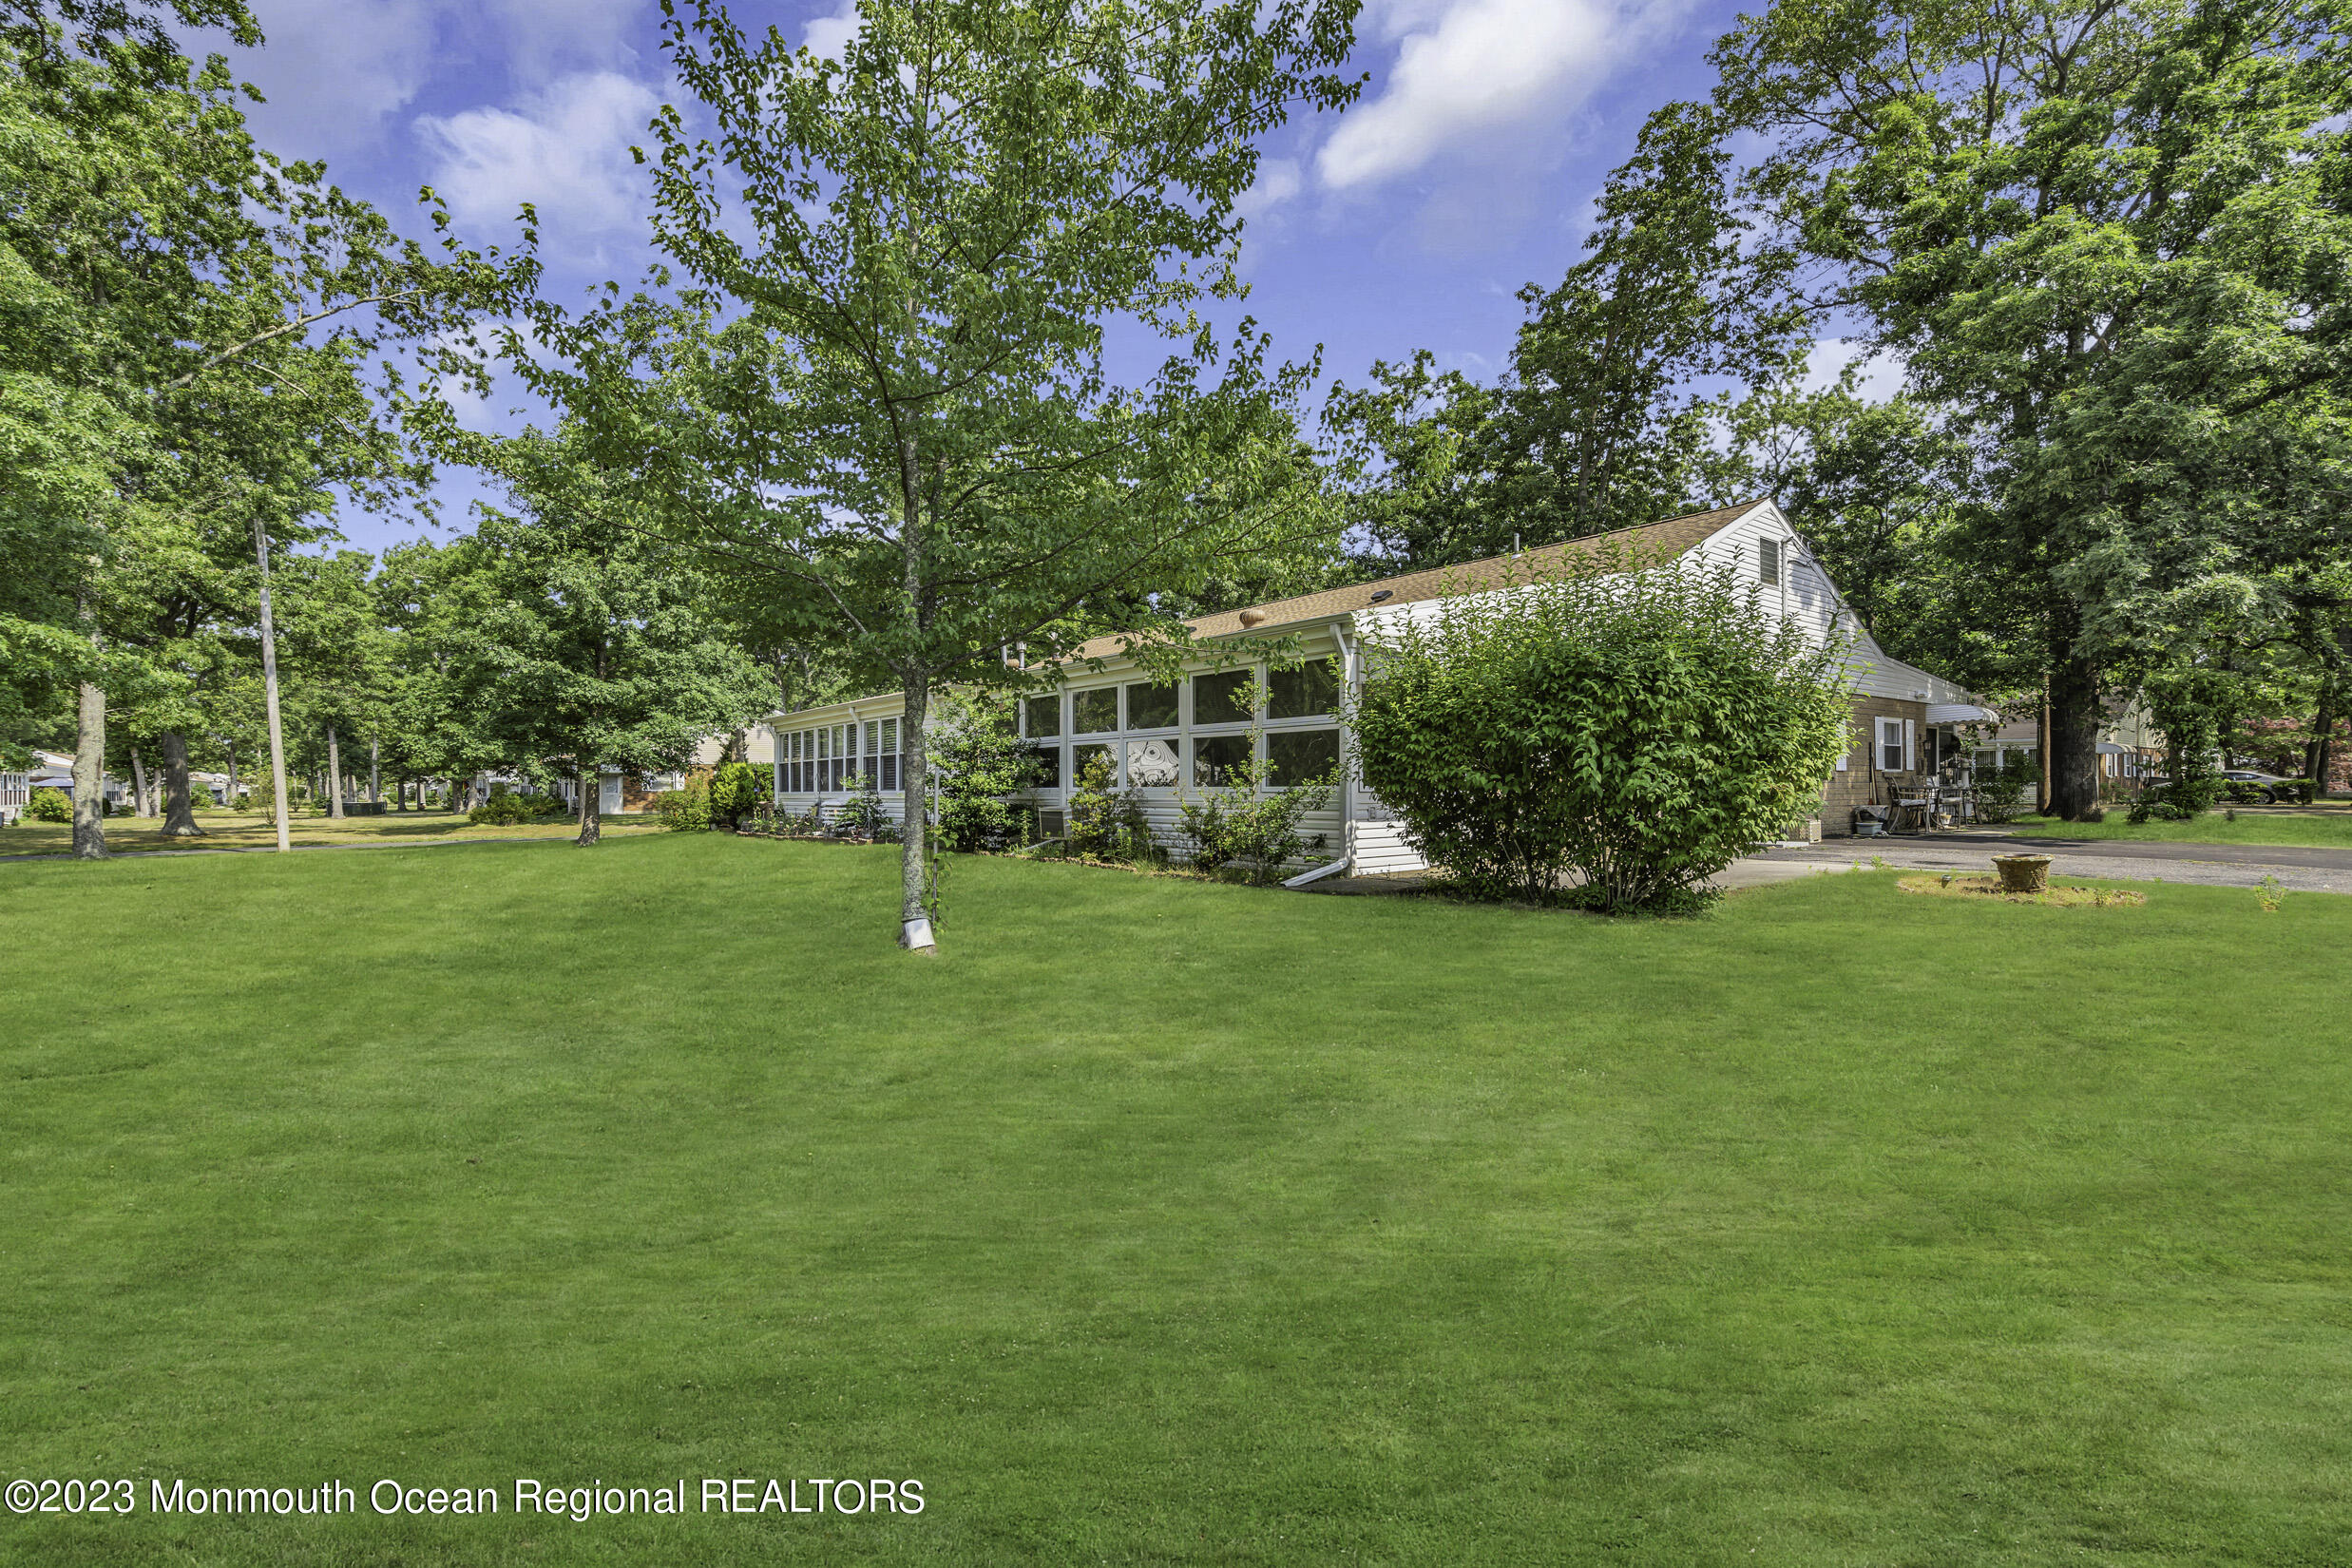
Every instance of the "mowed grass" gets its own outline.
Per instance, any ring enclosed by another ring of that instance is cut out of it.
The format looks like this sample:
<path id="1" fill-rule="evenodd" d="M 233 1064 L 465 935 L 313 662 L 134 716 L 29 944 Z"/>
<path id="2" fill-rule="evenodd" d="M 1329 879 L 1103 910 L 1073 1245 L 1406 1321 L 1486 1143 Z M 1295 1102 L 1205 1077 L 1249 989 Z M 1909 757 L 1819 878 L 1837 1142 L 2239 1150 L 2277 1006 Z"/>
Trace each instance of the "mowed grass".
<path id="1" fill-rule="evenodd" d="M 951 864 L 942 958 L 894 950 L 891 851 L 674 834 L 616 843 L 0 867 L 0 1472 L 136 1477 L 223 1484 L 495 1486 L 736 1478 L 918 1478 L 919 1517 L 0 1519 L 0 1561 L 28 1564 L 918 1563 L 2339 1564 L 2352 1537 L 2352 1146 L 2342 980 L 2352 900 L 2162 885 L 2143 908 L 2056 909 L 1904 897 L 1881 874 L 1830 875 L 1734 895 L 1704 920 L 1634 924 L 1394 899 L 1310 897 L 993 859 Z"/>
<path id="2" fill-rule="evenodd" d="M 2025 837 L 2296 846 L 2352 849 L 2352 805 L 2329 802 L 2309 807 L 2229 806 L 2226 803 L 2190 821 L 2130 824 L 2127 805 L 2111 805 L 2102 823 L 2075 823 L 2027 814 L 2000 831 Z"/>
<path id="3" fill-rule="evenodd" d="M 289 823 L 289 837 L 294 846 L 392 844 L 439 838 L 477 839 L 522 837 L 570 838 L 578 832 L 577 819 L 507 826 L 468 824 L 465 813 L 435 809 L 337 820 L 316 813 L 296 813 Z M 275 849 L 275 822 L 266 813 L 208 811 L 194 815 L 204 835 L 194 839 L 165 836 L 161 817 L 110 816 L 105 822 L 108 849 L 113 852 L 240 848 Z M 0 856 L 70 853 L 71 826 L 26 819 L 0 831 Z M 607 835 L 660 831 L 660 822 L 649 814 L 603 817 L 601 831 Z"/>

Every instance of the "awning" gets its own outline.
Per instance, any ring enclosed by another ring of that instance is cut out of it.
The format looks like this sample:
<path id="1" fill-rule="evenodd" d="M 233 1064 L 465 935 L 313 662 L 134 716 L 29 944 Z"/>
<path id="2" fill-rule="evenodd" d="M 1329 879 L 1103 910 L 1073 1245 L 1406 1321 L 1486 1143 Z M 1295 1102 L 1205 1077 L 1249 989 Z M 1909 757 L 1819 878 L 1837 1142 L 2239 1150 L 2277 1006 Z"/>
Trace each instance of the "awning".
<path id="1" fill-rule="evenodd" d="M 2098 755 L 2132 755 L 2133 748 L 2112 742 L 2096 742 L 2096 751 Z"/>
<path id="2" fill-rule="evenodd" d="M 2002 722 L 2000 716 L 1993 710 L 1968 703 L 1930 703 L 1925 710 L 1925 721 L 1931 725 L 1943 724 Z"/>

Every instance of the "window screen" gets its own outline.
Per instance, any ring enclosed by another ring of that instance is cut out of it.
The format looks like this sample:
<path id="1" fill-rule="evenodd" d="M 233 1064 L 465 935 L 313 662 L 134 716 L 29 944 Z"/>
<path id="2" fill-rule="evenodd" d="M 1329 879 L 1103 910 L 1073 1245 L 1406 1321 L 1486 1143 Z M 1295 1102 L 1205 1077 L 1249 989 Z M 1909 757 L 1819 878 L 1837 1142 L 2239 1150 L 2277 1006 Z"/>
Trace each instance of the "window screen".
<path id="1" fill-rule="evenodd" d="M 1252 745 L 1249 736 L 1194 736 L 1193 743 L 1193 782 L 1197 787 L 1220 787 L 1238 782 L 1238 771 L 1252 761 Z"/>
<path id="2" fill-rule="evenodd" d="M 1769 538 L 1759 541 L 1759 582 L 1768 584 L 1778 584 L 1781 581 L 1781 561 L 1782 542 Z"/>
<path id="3" fill-rule="evenodd" d="M 1061 733 L 1059 694 L 1030 697 L 1025 699 L 1026 734 L 1030 738 L 1056 737 Z"/>
<path id="4" fill-rule="evenodd" d="M 880 776 L 879 788 L 886 792 L 894 792 L 900 789 L 900 721 L 896 717 L 881 721 L 881 753 L 879 761 Z"/>
<path id="5" fill-rule="evenodd" d="M 1339 760 L 1339 736 L 1337 729 L 1269 733 L 1267 739 L 1270 783 L 1284 787 L 1326 780 L 1334 774 Z"/>
<path id="6" fill-rule="evenodd" d="M 1240 703 L 1243 690 L 1252 679 L 1251 671 L 1237 670 L 1195 677 L 1194 681 L 1194 724 L 1198 725 L 1248 721 L 1253 715 Z"/>
<path id="7" fill-rule="evenodd" d="M 1880 747 L 1880 771 L 1892 773 L 1904 771 L 1903 741 L 1902 720 L 1883 718 L 1878 721 Z"/>
<path id="8" fill-rule="evenodd" d="M 1107 687 L 1072 693 L 1072 728 L 1078 734 L 1096 734 L 1113 732 L 1119 728 L 1117 688 Z"/>
<path id="9" fill-rule="evenodd" d="M 1131 730 L 1173 728 L 1178 724 L 1178 688 L 1175 685 L 1135 683 L 1126 686 L 1126 729 Z"/>
<path id="10" fill-rule="evenodd" d="M 1296 670 L 1271 670 L 1269 677 L 1270 697 L 1269 717 L 1275 718 L 1316 717 L 1335 711 L 1338 686 L 1333 661 L 1326 658 L 1309 661 Z"/>

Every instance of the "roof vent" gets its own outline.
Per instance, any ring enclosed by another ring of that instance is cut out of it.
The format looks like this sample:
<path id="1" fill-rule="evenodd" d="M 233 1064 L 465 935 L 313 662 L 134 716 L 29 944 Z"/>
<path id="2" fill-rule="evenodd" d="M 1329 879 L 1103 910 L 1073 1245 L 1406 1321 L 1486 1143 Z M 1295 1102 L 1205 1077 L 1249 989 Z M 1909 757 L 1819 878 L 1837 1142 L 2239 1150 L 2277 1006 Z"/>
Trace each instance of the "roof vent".
<path id="1" fill-rule="evenodd" d="M 1252 608 L 1241 611 L 1238 618 L 1242 627 L 1253 627 L 1265 621 L 1269 618 L 1264 610 Z"/>
<path id="2" fill-rule="evenodd" d="M 1379 603 L 1392 597 L 1394 590 L 1384 589 L 1370 596 L 1369 603 Z"/>

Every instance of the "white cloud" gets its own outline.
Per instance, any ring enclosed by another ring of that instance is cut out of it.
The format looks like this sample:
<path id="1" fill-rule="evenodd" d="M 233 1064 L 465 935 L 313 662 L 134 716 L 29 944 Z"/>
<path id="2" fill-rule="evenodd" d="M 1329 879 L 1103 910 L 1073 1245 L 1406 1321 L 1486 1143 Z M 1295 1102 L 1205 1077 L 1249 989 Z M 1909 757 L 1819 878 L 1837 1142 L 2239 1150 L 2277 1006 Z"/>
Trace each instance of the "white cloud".
<path id="1" fill-rule="evenodd" d="M 862 18 L 854 0 L 843 0 L 838 12 L 811 19 L 804 28 L 803 45 L 816 55 L 836 60 L 841 58 L 849 42 L 861 28 Z"/>
<path id="2" fill-rule="evenodd" d="M 1274 207 L 1297 195 L 1302 186 L 1303 177 L 1300 163 L 1294 159 L 1261 159 L 1255 180 L 1234 201 L 1235 214 L 1246 221 L 1257 219 Z"/>
<path id="3" fill-rule="evenodd" d="M 519 110 L 483 106 L 445 117 L 420 116 L 417 129 L 436 160 L 431 182 L 461 219 L 498 221 L 511 217 L 522 202 L 533 202 L 549 226 L 578 233 L 612 230 L 636 224 L 645 205 L 644 185 L 628 149 L 644 142 L 644 128 L 660 102 L 653 87 L 607 70 L 567 77 L 526 100 Z"/>
<path id="4" fill-rule="evenodd" d="M 265 48 L 238 56 L 237 67 L 269 100 L 253 117 L 266 143 L 307 156 L 340 153 L 375 140 L 386 118 L 406 106 L 426 84 L 435 54 L 442 0 L 260 0 L 254 8 L 268 38 Z M 198 38 L 198 49 L 220 49 L 224 41 L 217 34 Z"/>
<path id="5" fill-rule="evenodd" d="M 1859 340 L 1833 337 L 1818 339 L 1809 356 L 1802 389 L 1808 392 L 1822 392 L 1837 384 L 1847 366 L 1864 359 L 1868 348 Z M 1861 364 L 1854 393 L 1866 402 L 1887 402 L 1903 390 L 1906 370 L 1901 359 L 1891 353 L 1883 352 Z"/>
<path id="6" fill-rule="evenodd" d="M 1556 120 L 1583 104 L 1635 51 L 1657 38 L 1682 12 L 1684 0 L 1639 0 L 1619 7 L 1602 0 L 1391 0 L 1382 16 L 1384 33 L 1401 38 L 1397 58 L 1378 97 L 1345 115 L 1316 159 L 1322 183 L 1337 190 L 1373 183 L 1417 169 L 1441 152 L 1523 123 Z"/>

